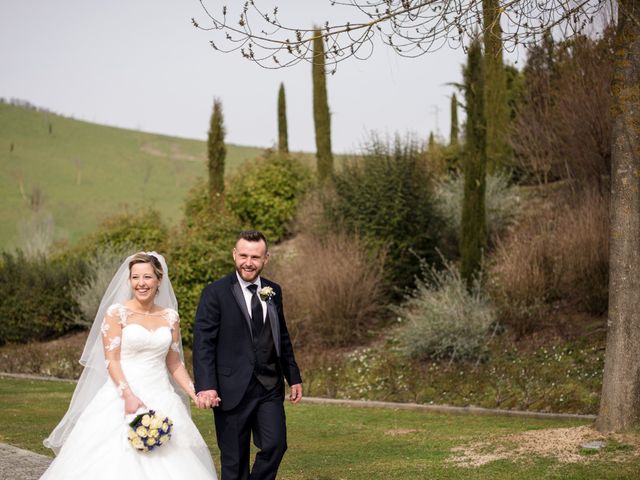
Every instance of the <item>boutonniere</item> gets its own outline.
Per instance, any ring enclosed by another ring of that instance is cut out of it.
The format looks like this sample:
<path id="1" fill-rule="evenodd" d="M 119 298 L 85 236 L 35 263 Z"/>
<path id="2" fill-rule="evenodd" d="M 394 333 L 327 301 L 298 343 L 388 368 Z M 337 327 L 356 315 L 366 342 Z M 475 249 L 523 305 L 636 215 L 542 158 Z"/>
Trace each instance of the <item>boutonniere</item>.
<path id="1" fill-rule="evenodd" d="M 267 302 L 273 297 L 275 296 L 275 292 L 273 288 L 269 286 L 268 286 L 261 288 L 258 293 L 261 300 Z"/>

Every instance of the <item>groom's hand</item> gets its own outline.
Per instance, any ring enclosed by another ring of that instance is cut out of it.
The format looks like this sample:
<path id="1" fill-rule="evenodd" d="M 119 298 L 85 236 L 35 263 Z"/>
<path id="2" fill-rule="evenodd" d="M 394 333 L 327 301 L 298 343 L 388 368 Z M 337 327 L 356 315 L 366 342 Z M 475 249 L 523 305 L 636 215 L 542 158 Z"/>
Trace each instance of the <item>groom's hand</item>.
<path id="1" fill-rule="evenodd" d="M 291 386 L 290 397 L 291 402 L 295 404 L 299 402 L 302 398 L 302 385 L 300 384 L 296 384 Z"/>
<path id="2" fill-rule="evenodd" d="M 205 390 L 197 393 L 197 404 L 198 408 L 210 408 L 217 407 L 221 401 L 216 390 Z"/>

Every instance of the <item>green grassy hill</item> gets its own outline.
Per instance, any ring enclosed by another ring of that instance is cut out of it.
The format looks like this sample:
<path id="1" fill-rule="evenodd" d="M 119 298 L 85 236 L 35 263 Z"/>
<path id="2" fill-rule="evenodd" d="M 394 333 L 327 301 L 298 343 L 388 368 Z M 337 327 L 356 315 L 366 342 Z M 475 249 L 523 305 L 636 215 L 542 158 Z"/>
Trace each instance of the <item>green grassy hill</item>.
<path id="1" fill-rule="evenodd" d="M 0 190 L 2 197 L 0 208 L 0 251 L 20 245 L 19 224 L 33 216 L 31 205 L 33 197 L 40 197 L 43 210 L 52 213 L 55 224 L 56 239 L 71 242 L 93 230 L 102 219 L 117 213 L 151 207 L 160 211 L 168 225 L 180 220 L 184 196 L 198 177 L 206 177 L 206 145 L 203 141 L 177 138 L 103 126 L 0 103 Z M 263 149 L 228 145 L 227 162 L 227 173 L 232 173 L 243 161 L 257 157 Z"/>

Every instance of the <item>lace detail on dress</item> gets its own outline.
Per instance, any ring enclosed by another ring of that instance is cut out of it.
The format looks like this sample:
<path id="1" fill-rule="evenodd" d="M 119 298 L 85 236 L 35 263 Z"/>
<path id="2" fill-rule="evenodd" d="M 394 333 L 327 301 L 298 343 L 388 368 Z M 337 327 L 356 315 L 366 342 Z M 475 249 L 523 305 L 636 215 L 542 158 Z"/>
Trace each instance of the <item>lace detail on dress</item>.
<path id="1" fill-rule="evenodd" d="M 107 310 L 107 316 L 116 316 L 117 312 L 119 319 L 118 323 L 124 327 L 127 326 L 128 311 L 126 307 L 120 304 L 112 304 Z"/>
<path id="2" fill-rule="evenodd" d="M 179 322 L 179 317 L 178 313 L 174 310 L 170 308 L 167 308 L 166 311 L 167 320 L 169 324 L 170 329 L 173 331 L 176 323 Z"/>
<path id="3" fill-rule="evenodd" d="M 110 352 L 115 350 L 119 348 L 121 344 L 121 338 L 122 337 L 119 336 L 112 338 L 109 339 L 109 344 L 106 348 L 106 350 Z"/>
<path id="4" fill-rule="evenodd" d="M 170 347 L 173 352 L 179 353 L 180 351 L 180 346 L 179 342 L 172 342 Z"/>

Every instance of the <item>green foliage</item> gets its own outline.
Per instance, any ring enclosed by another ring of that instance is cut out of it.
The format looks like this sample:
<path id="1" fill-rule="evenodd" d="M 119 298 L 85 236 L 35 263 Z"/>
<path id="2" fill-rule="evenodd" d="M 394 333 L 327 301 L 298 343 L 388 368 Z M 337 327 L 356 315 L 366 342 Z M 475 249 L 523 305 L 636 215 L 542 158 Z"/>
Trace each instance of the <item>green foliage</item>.
<path id="1" fill-rule="evenodd" d="M 434 359 L 467 360 L 479 360 L 486 357 L 488 349 L 487 345 L 491 332 L 491 327 L 496 325 L 496 313 L 487 296 L 483 293 L 478 278 L 469 290 L 454 265 L 448 264 L 444 270 L 426 269 L 425 274 L 426 280 L 418 280 L 416 289 L 407 299 L 404 305 L 395 309 L 404 323 L 398 336 L 402 350 L 412 358 L 422 360 Z"/>
<path id="2" fill-rule="evenodd" d="M 485 202 L 485 181 L 487 157 L 486 148 L 486 129 L 484 93 L 484 71 L 482 51 L 479 41 L 475 40 L 468 49 L 468 63 L 464 71 L 464 85 L 467 109 L 466 140 L 463 156 L 464 160 L 464 199 L 462 207 L 462 217 L 460 238 L 461 274 L 470 288 L 479 273 L 487 241 Z"/>
<path id="3" fill-rule="evenodd" d="M 313 87 L 313 105 L 316 143 L 317 171 L 319 179 L 322 180 L 329 178 L 333 171 L 333 157 L 331 145 L 331 125 L 326 83 L 325 59 L 324 46 L 320 30 L 314 30 L 313 51 L 312 73 Z"/>
<path id="4" fill-rule="evenodd" d="M 598 412 L 604 363 L 604 338 L 590 339 L 590 343 L 574 342 L 536 347 L 529 344 L 515 345 L 503 334 L 490 343 L 486 361 L 478 363 L 472 361 L 452 363 L 448 360 L 413 360 L 407 357 L 395 339 L 381 342 L 372 347 L 361 348 L 344 355 L 318 354 L 305 370 L 306 395 L 369 400 L 379 400 L 462 406 L 474 405 L 479 407 L 565 413 L 594 414 Z"/>
<path id="5" fill-rule="evenodd" d="M 95 232 L 82 239 L 74 250 L 85 256 L 94 256 L 105 250 L 130 254 L 136 251 L 154 251 L 162 252 L 164 244 L 168 236 L 168 229 L 163 223 L 160 214 L 157 210 L 148 210 L 138 213 L 124 213 L 107 218 L 100 224 Z"/>
<path id="6" fill-rule="evenodd" d="M 76 318 L 81 314 L 75 298 L 75 286 L 88 275 L 86 265 L 81 260 L 67 259 L 48 260 L 45 256 L 28 258 L 20 251 L 14 254 L 3 252 L 0 267 L 0 345 L 9 342 L 27 342 L 31 340 L 46 340 L 60 336 L 76 328 Z"/>
<path id="7" fill-rule="evenodd" d="M 230 181 L 228 192 L 226 199 L 228 209 L 237 216 L 246 225 L 262 231 L 270 241 L 276 242 L 285 237 L 288 232 L 288 228 L 295 216 L 299 202 L 311 183 L 311 173 L 298 159 L 285 154 L 267 152 L 265 156 L 247 165 L 242 171 Z"/>
<path id="8" fill-rule="evenodd" d="M 520 197 L 517 187 L 510 185 L 508 175 L 501 173 L 487 174 L 485 196 L 486 208 L 487 230 L 490 238 L 495 238 L 505 230 L 507 226 L 513 223 L 520 210 Z M 461 231 L 462 206 L 464 197 L 464 176 L 456 173 L 437 182 L 434 192 L 438 201 L 436 205 L 446 222 L 450 237 L 457 242 Z"/>
<path id="9" fill-rule="evenodd" d="M 226 151 L 226 147 L 224 141 L 225 132 L 221 100 L 215 99 L 210 124 L 207 143 L 209 181 L 209 194 L 212 204 L 219 195 L 224 192 L 224 178 Z"/>
<path id="10" fill-rule="evenodd" d="M 335 195 L 326 198 L 325 211 L 336 227 L 344 227 L 350 232 L 359 234 L 377 249 L 386 250 L 386 280 L 397 296 L 405 288 L 413 285 L 415 277 L 421 273 L 419 259 L 423 259 L 428 263 L 440 263 L 440 256 L 435 252 L 440 242 L 443 223 L 435 208 L 429 174 L 426 168 L 424 153 L 415 141 L 396 139 L 393 145 L 384 142 L 374 136 L 362 157 L 345 166 L 334 178 Z"/>
<path id="11" fill-rule="evenodd" d="M 278 97 L 278 153 L 289 153 L 288 140 L 287 118 L 286 113 L 286 102 L 284 85 L 281 83 L 279 88 Z"/>
<path id="12" fill-rule="evenodd" d="M 167 261 L 170 276 L 179 304 L 179 310 L 181 317 L 181 331 L 185 344 L 189 345 L 192 340 L 192 325 L 201 292 L 205 285 L 233 271 L 232 250 L 241 227 L 240 223 L 236 217 L 223 209 L 211 209 L 208 200 L 208 187 L 201 181 L 193 188 L 188 197 L 185 209 L 185 220 L 182 226 L 174 231 L 168 240 Z"/>

